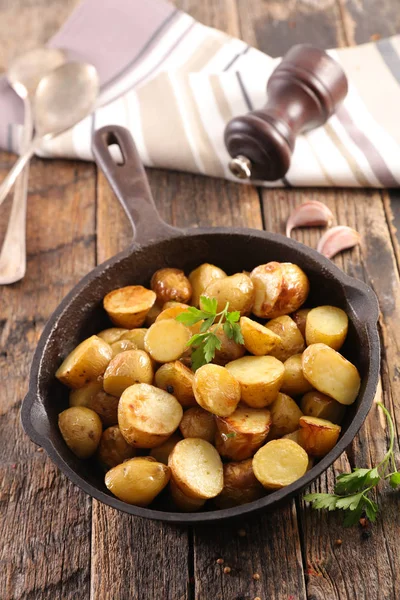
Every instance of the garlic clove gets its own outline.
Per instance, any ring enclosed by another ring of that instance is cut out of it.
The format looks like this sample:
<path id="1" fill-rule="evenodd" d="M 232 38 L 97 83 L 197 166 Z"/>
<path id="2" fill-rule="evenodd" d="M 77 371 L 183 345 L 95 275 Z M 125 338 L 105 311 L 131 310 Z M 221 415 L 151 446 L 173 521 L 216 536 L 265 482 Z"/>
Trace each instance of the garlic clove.
<path id="1" fill-rule="evenodd" d="M 333 215 L 330 209 L 324 203 L 314 200 L 309 200 L 297 207 L 290 215 L 286 227 L 286 236 L 290 237 L 293 229 L 298 227 L 313 226 L 330 226 L 333 221 Z"/>
<path id="2" fill-rule="evenodd" d="M 355 230 L 347 226 L 336 226 L 327 230 L 320 239 L 316 250 L 328 258 L 332 258 L 337 254 L 344 250 L 352 248 L 357 245 L 360 244 L 361 238 L 360 234 Z"/>

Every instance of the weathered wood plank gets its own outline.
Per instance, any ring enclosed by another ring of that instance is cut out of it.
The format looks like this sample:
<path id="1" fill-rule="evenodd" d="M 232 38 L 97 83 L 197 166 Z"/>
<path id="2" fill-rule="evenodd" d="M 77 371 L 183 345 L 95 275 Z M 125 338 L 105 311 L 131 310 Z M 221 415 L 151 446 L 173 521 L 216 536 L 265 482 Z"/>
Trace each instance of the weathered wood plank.
<path id="1" fill-rule="evenodd" d="M 372 41 L 399 33 L 400 29 L 400 14 L 398 4 L 395 0 L 380 0 L 379 4 L 372 0 L 337 0 L 342 16 L 346 39 L 346 45 L 354 45 Z"/>

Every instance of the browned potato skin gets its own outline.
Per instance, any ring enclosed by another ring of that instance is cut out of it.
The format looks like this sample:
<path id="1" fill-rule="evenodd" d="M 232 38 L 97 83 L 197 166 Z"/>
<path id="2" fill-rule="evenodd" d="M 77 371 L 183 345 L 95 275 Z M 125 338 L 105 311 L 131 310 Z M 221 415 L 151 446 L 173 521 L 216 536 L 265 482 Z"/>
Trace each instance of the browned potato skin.
<path id="1" fill-rule="evenodd" d="M 296 311 L 290 315 L 292 319 L 293 319 L 300 331 L 304 339 L 305 339 L 306 326 L 306 322 L 309 311 L 310 312 L 311 308 L 303 308 Z"/>
<path id="2" fill-rule="evenodd" d="M 305 349 L 305 343 L 300 331 L 293 320 L 288 316 L 280 316 L 269 321 L 265 326 L 276 334 L 281 337 L 281 346 L 278 346 L 270 351 L 270 355 L 275 357 L 283 362 L 295 354 L 301 354 Z"/>
<path id="3" fill-rule="evenodd" d="M 221 341 L 221 349 L 216 349 L 214 358 L 212 362 L 217 365 L 224 366 L 229 362 L 235 360 L 244 356 L 246 350 L 244 345 L 236 343 L 233 339 L 228 338 L 228 337 L 222 328 L 218 328 L 217 325 L 213 325 L 210 330 L 215 333 L 216 337 Z"/>
<path id="4" fill-rule="evenodd" d="M 302 368 L 302 354 L 295 354 L 287 359 L 284 364 L 285 371 L 281 391 L 282 392 L 291 396 L 297 396 L 313 390 L 311 384 L 305 379 Z"/>
<path id="5" fill-rule="evenodd" d="M 275 318 L 283 315 L 287 315 L 299 309 L 306 300 L 308 296 L 310 288 L 309 280 L 303 270 L 293 263 L 281 263 L 281 267 L 283 272 L 283 284 L 280 294 L 269 315 L 269 318 Z"/>
<path id="6" fill-rule="evenodd" d="M 141 286 L 128 286 L 111 291 L 103 298 L 103 305 L 110 319 L 115 326 L 130 329 L 136 328 L 142 326 L 149 311 L 155 303 L 156 297 L 154 292 Z"/>
<path id="7" fill-rule="evenodd" d="M 325 456 L 335 445 L 340 435 L 341 427 L 329 421 L 314 417 L 305 416 L 301 417 L 299 422 L 300 428 L 299 438 L 300 444 L 306 451 L 309 455 L 317 457 Z"/>
<path id="8" fill-rule="evenodd" d="M 112 357 L 112 350 L 109 344 L 100 338 L 94 335 L 80 343 L 64 360 L 56 372 L 55 376 L 64 384 L 73 389 L 78 389 L 84 386 L 91 381 L 93 381 L 104 374 L 106 368 Z"/>
<path id="9" fill-rule="evenodd" d="M 94 454 L 99 444 L 102 433 L 102 424 L 99 416 L 92 410 L 82 406 L 68 408 L 59 414 L 58 419 L 58 425 L 62 436 L 67 445 L 74 454 L 80 458 L 84 459 L 88 458 Z"/>
<path id="10" fill-rule="evenodd" d="M 213 281 L 227 277 L 227 274 L 220 268 L 208 263 L 204 263 L 198 267 L 189 274 L 189 280 L 192 286 L 192 304 L 197 307 L 199 307 L 200 296 L 201 296 L 208 285 Z"/>
<path id="11" fill-rule="evenodd" d="M 251 279 L 243 273 L 236 274 L 219 280 L 214 280 L 207 286 L 202 295 L 211 298 L 217 298 L 217 312 L 222 311 L 229 301 L 229 311 L 239 311 L 242 316 L 246 316 L 251 313 L 254 300 L 254 288 Z M 202 304 L 200 299 L 200 309 Z"/>
<path id="12" fill-rule="evenodd" d="M 109 328 L 104 330 L 97 334 L 97 336 L 104 340 L 106 342 L 111 345 L 112 344 L 120 340 L 125 333 L 129 331 L 129 330 L 122 328 L 118 328 L 112 327 L 114 328 Z"/>
<path id="13" fill-rule="evenodd" d="M 229 371 L 223 367 L 213 364 L 205 364 L 196 371 L 194 378 L 193 387 L 194 394 L 197 402 L 201 407 L 215 415 L 224 416 L 228 416 L 234 412 L 240 400 L 241 394 L 241 388 L 239 383 Z"/>
<path id="14" fill-rule="evenodd" d="M 129 330 L 122 334 L 121 339 L 130 341 L 140 350 L 145 350 L 144 343 L 144 338 L 147 332 L 147 328 L 134 328 L 136 329 Z"/>
<path id="15" fill-rule="evenodd" d="M 255 294 L 253 312 L 256 316 L 265 318 L 269 317 L 278 298 L 281 292 L 283 284 L 283 273 L 280 262 L 272 261 L 268 263 L 258 266 L 249 274 L 254 286 Z"/>
<path id="16" fill-rule="evenodd" d="M 162 311 L 163 310 L 161 306 L 156 302 L 150 309 L 147 314 L 144 321 L 144 324 L 147 328 L 154 324 L 157 318 Z"/>
<path id="17" fill-rule="evenodd" d="M 269 434 L 268 439 L 275 439 L 277 438 L 293 432 L 299 428 L 299 421 L 303 414 L 294 400 L 287 395 L 279 392 L 277 399 L 269 406 L 270 414 L 271 412 L 272 424 Z"/>
<path id="18" fill-rule="evenodd" d="M 151 289 L 157 294 L 157 302 L 161 304 L 171 301 L 186 303 L 190 301 L 192 294 L 192 287 L 188 278 L 187 278 L 182 270 L 174 268 L 164 268 L 156 271 L 151 278 Z"/>
<path id="19" fill-rule="evenodd" d="M 241 461 L 251 457 L 266 440 L 272 422 L 269 410 L 265 409 L 256 409 L 241 405 L 235 413 L 229 417 L 216 417 L 215 420 L 217 428 L 217 432 L 215 438 L 215 445 L 220 455 L 231 460 L 237 461 Z M 265 428 L 260 431 L 258 427 L 256 431 L 248 431 L 241 426 L 248 421 L 248 415 L 256 412 L 260 412 L 265 415 Z"/>
<path id="20" fill-rule="evenodd" d="M 124 502 L 144 507 L 149 505 L 168 483 L 170 478 L 170 469 L 165 465 L 156 461 L 151 457 L 137 457 L 128 460 L 108 471 L 105 477 L 105 483 L 108 489 L 117 497 Z"/>
<path id="21" fill-rule="evenodd" d="M 247 351 L 256 356 L 263 356 L 271 353 L 273 349 L 281 346 L 281 339 L 273 332 L 262 325 L 246 317 L 241 317 L 240 322 L 241 331 L 244 339 L 244 345 Z"/>
<path id="22" fill-rule="evenodd" d="M 346 412 L 346 407 L 328 396 L 315 390 L 312 390 L 303 396 L 300 403 L 301 409 L 305 416 L 310 416 L 328 420 L 335 424 L 340 424 Z"/>
<path id="23" fill-rule="evenodd" d="M 104 427 L 109 427 L 118 423 L 118 404 L 119 400 L 118 398 L 108 394 L 102 390 L 100 390 L 90 398 L 87 407 L 95 411 L 99 416 Z"/>
<path id="24" fill-rule="evenodd" d="M 179 360 L 172 362 L 163 364 L 156 372 L 154 380 L 156 387 L 162 389 L 175 396 L 183 407 L 187 407 L 198 406 L 193 393 L 194 373 Z"/>
<path id="25" fill-rule="evenodd" d="M 102 435 L 100 441 L 97 451 L 97 458 L 102 466 L 108 470 L 130 458 L 134 457 L 136 453 L 135 449 L 125 441 L 117 425 L 113 425 L 105 430 Z"/>
<path id="26" fill-rule="evenodd" d="M 183 438 L 201 438 L 213 444 L 216 432 L 216 423 L 213 415 L 200 407 L 196 406 L 185 411 L 180 424 L 179 428 L 182 434 Z"/>
<path id="27" fill-rule="evenodd" d="M 91 398 L 99 392 L 103 390 L 103 378 L 100 376 L 97 380 L 89 382 L 84 386 L 80 388 L 71 390 L 69 396 L 69 407 L 78 406 L 84 406 L 88 407 L 90 402 Z"/>
<path id="28" fill-rule="evenodd" d="M 113 358 L 118 354 L 119 354 L 128 350 L 132 350 L 137 349 L 137 346 L 131 341 L 127 339 L 121 339 L 111 344 L 111 348 L 113 353 Z"/>
<path id="29" fill-rule="evenodd" d="M 230 508 L 252 502 L 264 496 L 265 492 L 264 488 L 256 478 L 253 471 L 251 458 L 238 462 L 232 462 L 224 464 L 224 487 L 221 493 L 214 500 L 215 504 L 221 509 Z"/>
<path id="30" fill-rule="evenodd" d="M 173 502 L 175 506 L 179 511 L 184 512 L 195 512 L 204 506 L 206 500 L 199 498 L 193 498 L 186 495 L 178 486 L 172 478 L 170 481 L 170 494 Z"/>
<path id="31" fill-rule="evenodd" d="M 174 305 L 167 308 L 163 308 L 162 312 L 158 315 L 155 321 L 156 322 L 167 319 L 176 319 L 177 316 L 183 313 L 187 312 L 188 305 L 180 303 L 174 303 Z M 200 333 L 201 323 L 200 322 L 188 327 L 193 335 Z"/>
<path id="32" fill-rule="evenodd" d="M 136 383 L 143 383 L 152 384 L 154 375 L 152 362 L 149 356 L 145 351 L 139 350 L 129 350 L 118 354 L 112 359 L 105 372 L 103 386 L 106 392 L 119 398 L 126 388 Z"/>
<path id="33" fill-rule="evenodd" d="M 156 460 L 164 464 L 168 465 L 168 459 L 170 454 L 177 443 L 183 439 L 179 431 L 175 431 L 163 444 L 151 449 L 150 455 Z"/>

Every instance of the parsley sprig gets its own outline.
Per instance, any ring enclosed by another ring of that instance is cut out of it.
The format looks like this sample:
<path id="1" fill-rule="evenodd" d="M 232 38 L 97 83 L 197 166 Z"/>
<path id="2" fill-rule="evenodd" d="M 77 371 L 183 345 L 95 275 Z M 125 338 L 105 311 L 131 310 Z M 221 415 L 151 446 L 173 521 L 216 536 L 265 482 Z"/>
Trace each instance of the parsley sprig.
<path id="1" fill-rule="evenodd" d="M 383 411 L 389 426 L 390 441 L 388 450 L 383 459 L 377 466 L 370 469 L 360 468 L 355 468 L 352 473 L 342 473 L 337 478 L 333 494 L 325 493 L 317 493 L 305 495 L 304 500 L 311 502 L 314 509 L 340 510 L 344 511 L 344 526 L 351 526 L 357 524 L 364 513 L 370 522 L 375 522 L 379 508 L 377 504 L 370 496 L 371 491 L 382 481 L 388 480 L 391 487 L 396 490 L 400 485 L 400 474 L 396 467 L 394 456 L 394 447 L 395 433 L 393 421 L 391 415 L 382 403 L 376 403 Z"/>
<path id="2" fill-rule="evenodd" d="M 214 298 L 209 298 L 205 296 L 201 296 L 201 310 L 191 306 L 184 312 L 177 316 L 176 320 L 189 327 L 203 321 L 200 328 L 200 333 L 193 335 L 189 341 L 187 346 L 193 346 L 194 350 L 191 355 L 192 361 L 192 368 L 195 370 L 207 363 L 211 362 L 215 355 L 215 351 L 221 348 L 222 343 L 216 333 L 222 328 L 227 337 L 240 344 L 244 343 L 243 337 L 238 322 L 240 318 L 240 311 L 235 311 L 229 312 L 229 302 L 227 302 L 223 310 L 217 313 L 217 300 Z M 212 330 L 213 325 L 217 325 Z"/>

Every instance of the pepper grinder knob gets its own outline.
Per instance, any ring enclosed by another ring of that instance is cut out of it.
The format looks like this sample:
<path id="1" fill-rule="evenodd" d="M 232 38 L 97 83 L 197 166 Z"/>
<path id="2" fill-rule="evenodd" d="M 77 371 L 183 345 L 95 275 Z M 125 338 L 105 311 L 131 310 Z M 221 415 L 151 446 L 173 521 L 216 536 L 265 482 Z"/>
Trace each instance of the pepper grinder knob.
<path id="1" fill-rule="evenodd" d="M 301 44 L 291 48 L 268 79 L 267 90 L 268 101 L 263 109 L 250 112 L 246 115 L 233 118 L 226 126 L 224 136 L 226 147 L 232 159 L 229 165 L 231 171 L 237 178 L 274 181 L 283 177 L 288 170 L 297 135 L 323 125 L 334 113 L 347 94 L 348 84 L 346 76 L 340 65 L 324 51 L 309 45 Z"/>

